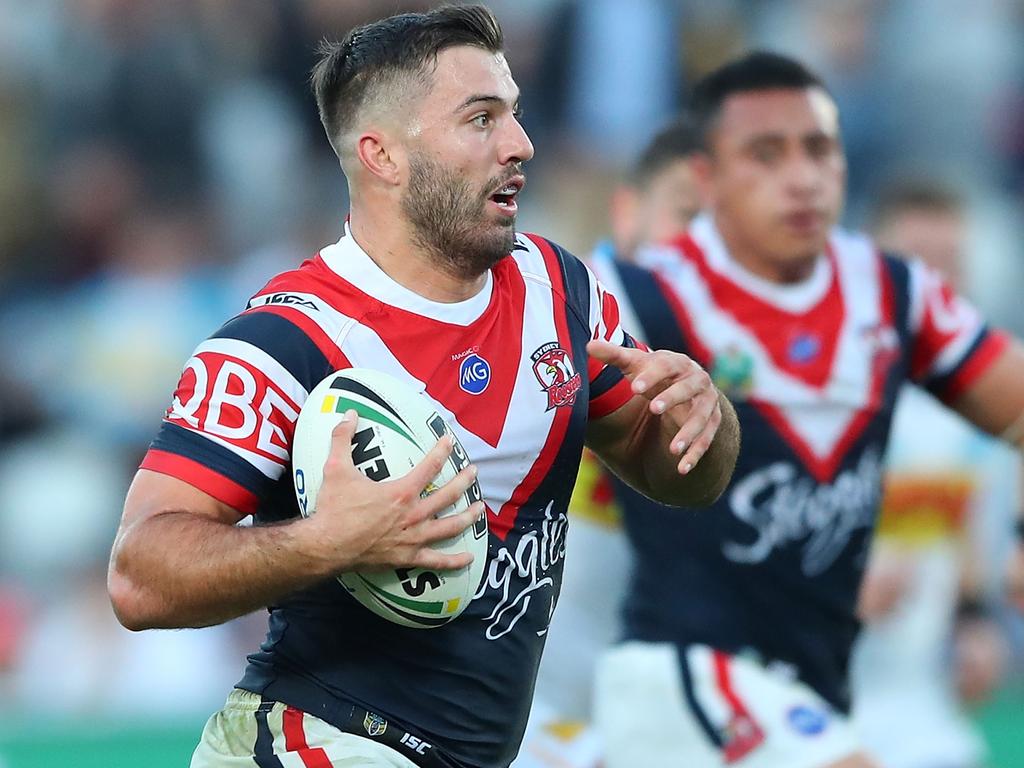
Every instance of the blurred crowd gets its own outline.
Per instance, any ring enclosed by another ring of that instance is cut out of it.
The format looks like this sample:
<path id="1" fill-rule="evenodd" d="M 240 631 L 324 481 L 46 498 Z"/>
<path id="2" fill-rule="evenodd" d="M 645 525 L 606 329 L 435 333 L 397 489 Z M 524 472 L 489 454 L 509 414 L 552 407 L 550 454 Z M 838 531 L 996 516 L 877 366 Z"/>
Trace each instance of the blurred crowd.
<path id="1" fill-rule="evenodd" d="M 345 181 L 319 124 L 307 81 L 318 39 L 339 39 L 355 24 L 400 10 L 420 10 L 437 3 L 363 0 L 0 0 L 0 353 L 0 617 L 0 711 L 151 717 L 211 712 L 241 673 L 243 654 L 259 641 L 261 616 L 198 632 L 127 633 L 115 623 L 105 593 L 106 561 L 127 483 L 155 431 L 184 361 L 198 341 L 241 308 L 266 279 L 338 238 L 346 208 Z M 850 167 L 848 225 L 861 225 L 875 193 L 897 175 L 927 172 L 955 185 L 970 203 L 971 243 L 965 290 L 999 324 L 1024 333 L 1017 291 L 1024 282 L 1020 211 L 1024 196 L 1024 0 L 491 0 L 504 27 L 510 64 L 523 93 L 524 121 L 537 149 L 520 215 L 520 227 L 543 232 L 581 255 L 608 229 L 605 216 L 611 185 L 655 131 L 684 106 L 692 79 L 745 49 L 766 47 L 800 57 L 823 75 L 839 104 Z"/>

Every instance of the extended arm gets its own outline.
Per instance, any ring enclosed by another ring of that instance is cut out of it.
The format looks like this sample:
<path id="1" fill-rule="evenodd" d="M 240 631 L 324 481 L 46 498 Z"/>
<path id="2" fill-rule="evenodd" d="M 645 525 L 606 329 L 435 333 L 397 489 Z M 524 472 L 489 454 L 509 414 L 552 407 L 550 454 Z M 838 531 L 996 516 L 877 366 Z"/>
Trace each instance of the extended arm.
<path id="1" fill-rule="evenodd" d="M 1024 451 L 1024 345 L 1015 339 L 964 394 L 953 405 L 956 410 L 980 428 L 1007 441 L 1020 451 Z M 1024 532 L 1018 529 L 1016 547 L 1008 565 L 1007 582 L 1009 596 L 1024 613 Z M 1018 520 L 1024 520 L 1022 513 L 1018 510 Z"/>
<path id="2" fill-rule="evenodd" d="M 117 618 L 129 629 L 205 626 L 220 623 L 272 603 L 290 593 L 315 584 L 335 574 L 366 567 L 397 566 L 458 569 L 472 561 L 470 554 L 444 555 L 428 547 L 430 543 L 456 535 L 473 523 L 482 511 L 479 503 L 459 514 L 435 520 L 434 515 L 454 503 L 474 481 L 476 470 L 471 466 L 425 499 L 419 494 L 440 471 L 451 449 L 450 438 L 443 438 L 411 472 L 397 480 L 378 484 L 362 476 L 352 463 L 349 449 L 356 419 L 351 411 L 335 430 L 315 515 L 272 526 L 237 527 L 241 513 L 180 480 L 140 469 L 127 496 L 122 521 L 112 549 L 107 585 Z"/>
<path id="3" fill-rule="evenodd" d="M 587 443 L 614 472 L 639 491 L 663 503 L 681 506 L 702 506 L 712 503 L 723 492 L 732 474 L 739 448 L 740 432 L 735 413 L 729 401 L 715 388 L 706 372 L 685 355 L 662 350 L 653 352 L 596 341 L 588 344 L 588 351 L 597 358 L 620 369 L 631 382 L 636 396 L 612 414 L 591 423 Z"/>

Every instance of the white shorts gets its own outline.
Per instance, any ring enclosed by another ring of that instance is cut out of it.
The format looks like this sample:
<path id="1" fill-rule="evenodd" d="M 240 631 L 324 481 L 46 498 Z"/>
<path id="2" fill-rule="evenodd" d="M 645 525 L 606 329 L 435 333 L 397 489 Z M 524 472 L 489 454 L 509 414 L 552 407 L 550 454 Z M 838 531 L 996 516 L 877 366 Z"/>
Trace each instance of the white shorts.
<path id="1" fill-rule="evenodd" d="M 732 656 L 706 646 L 689 646 L 683 658 L 675 645 L 630 642 L 607 651 L 599 661 L 595 681 L 595 722 L 604 742 L 606 768 L 636 768 L 640 766 L 686 766 L 690 768 L 780 768 L 819 768 L 861 751 L 848 720 L 833 709 L 810 688 L 786 674 L 742 657 Z"/>
<path id="2" fill-rule="evenodd" d="M 398 752 L 373 740 L 344 732 L 309 714 L 277 702 L 261 702 L 260 695 L 236 689 L 229 696 L 224 708 L 209 719 L 191 761 L 190 768 L 331 768 L 418 768 L 415 764 Z"/>
<path id="3" fill-rule="evenodd" d="M 518 755 L 509 768 L 599 768 L 603 751 L 597 730 L 584 721 L 565 717 L 539 697 L 535 697 L 531 711 L 530 717 Z"/>

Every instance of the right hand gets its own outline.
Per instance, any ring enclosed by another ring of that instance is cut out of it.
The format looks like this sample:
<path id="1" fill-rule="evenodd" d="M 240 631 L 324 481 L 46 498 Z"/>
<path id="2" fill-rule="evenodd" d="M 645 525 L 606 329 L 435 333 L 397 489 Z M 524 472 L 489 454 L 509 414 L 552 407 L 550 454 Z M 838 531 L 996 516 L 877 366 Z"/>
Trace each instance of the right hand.
<path id="1" fill-rule="evenodd" d="M 351 444 L 358 420 L 355 411 L 349 410 L 332 432 L 332 446 L 324 468 L 324 479 L 317 498 L 316 511 L 308 520 L 317 554 L 326 560 L 331 571 L 337 573 L 356 570 L 396 567 L 413 567 L 442 570 L 463 568 L 473 561 L 471 553 L 444 554 L 431 548 L 430 544 L 459 535 L 485 512 L 484 502 L 477 502 L 462 512 L 439 519 L 434 517 L 462 497 L 476 479 L 477 469 L 471 464 L 426 497 L 420 496 L 441 471 L 453 447 L 452 437 L 446 435 L 439 439 L 422 460 L 403 477 L 380 482 L 370 480 L 357 470 L 351 458 Z"/>

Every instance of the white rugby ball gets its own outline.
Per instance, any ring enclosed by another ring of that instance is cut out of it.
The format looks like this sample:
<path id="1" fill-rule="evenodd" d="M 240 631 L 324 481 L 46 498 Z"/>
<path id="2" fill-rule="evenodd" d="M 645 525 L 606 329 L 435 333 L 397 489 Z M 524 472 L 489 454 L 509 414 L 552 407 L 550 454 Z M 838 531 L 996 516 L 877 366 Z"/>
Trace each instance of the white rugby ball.
<path id="1" fill-rule="evenodd" d="M 429 401 L 407 384 L 391 376 L 370 369 L 354 368 L 331 373 L 310 392 L 295 425 L 292 453 L 293 479 L 299 507 L 304 516 L 313 515 L 323 478 L 323 468 L 331 447 L 332 431 L 346 411 L 353 408 L 359 416 L 352 444 L 352 461 L 364 475 L 375 481 L 390 481 L 406 475 L 446 431 L 454 436 L 454 447 L 443 469 L 424 494 L 451 480 L 470 461 L 457 437 Z M 449 623 L 466 608 L 480 583 L 487 555 L 487 522 L 486 513 L 460 535 L 432 544 L 433 548 L 444 553 L 471 552 L 475 558 L 469 566 L 455 570 L 433 570 L 409 568 L 343 573 L 337 578 L 353 597 L 373 612 L 397 624 L 418 628 L 435 628 Z M 456 514 L 482 498 L 476 481 L 457 503 L 442 511 L 438 517 Z"/>

